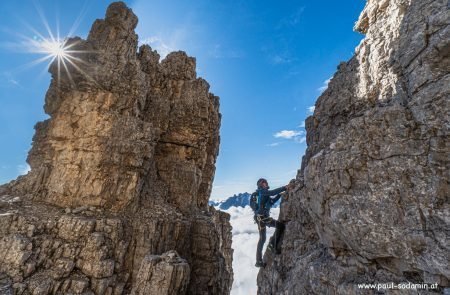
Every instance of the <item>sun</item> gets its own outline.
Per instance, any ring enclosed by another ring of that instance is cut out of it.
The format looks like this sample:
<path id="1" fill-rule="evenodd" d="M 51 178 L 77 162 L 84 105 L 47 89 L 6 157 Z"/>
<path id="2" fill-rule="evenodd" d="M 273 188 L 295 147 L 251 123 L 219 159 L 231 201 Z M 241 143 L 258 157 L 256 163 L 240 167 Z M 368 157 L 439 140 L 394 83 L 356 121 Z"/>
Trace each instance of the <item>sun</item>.
<path id="1" fill-rule="evenodd" d="M 51 33 L 49 38 L 44 38 L 42 37 L 31 40 L 30 47 L 35 49 L 31 51 L 44 56 L 36 61 L 41 62 L 48 61 L 47 69 L 56 60 L 57 72 L 56 78 L 59 84 L 61 76 L 61 70 L 64 70 L 71 83 L 73 83 L 71 69 L 77 71 L 91 79 L 88 74 L 83 71 L 79 66 L 80 64 L 85 63 L 81 58 L 76 56 L 87 52 L 75 49 L 78 42 L 67 42 L 71 39 L 65 39 L 55 38 Z"/>
<path id="2" fill-rule="evenodd" d="M 79 48 L 80 40 L 72 38 L 75 31 L 82 19 L 82 17 L 86 12 L 87 6 L 84 6 L 82 10 L 70 29 L 66 38 L 60 38 L 59 23 L 57 19 L 55 31 L 51 29 L 44 12 L 36 1 L 35 6 L 36 10 L 47 32 L 45 33 L 40 32 L 33 26 L 26 22 L 22 22 L 29 31 L 28 34 L 10 30 L 10 33 L 18 39 L 9 43 L 12 49 L 31 54 L 38 55 L 38 57 L 18 68 L 18 70 L 26 70 L 30 67 L 43 63 L 47 64 L 42 73 L 49 69 L 54 64 L 57 70 L 53 73 L 59 84 L 62 79 L 68 78 L 70 83 L 74 85 L 73 74 L 77 73 L 82 75 L 88 79 L 93 80 L 83 69 L 82 65 L 87 65 L 83 54 L 94 53 L 96 50 L 83 50 Z M 32 36 L 28 36 L 31 31 Z M 65 75 L 62 75 L 64 71 Z"/>
<path id="3" fill-rule="evenodd" d="M 57 40 L 43 40 L 40 45 L 45 53 L 46 53 L 54 58 L 60 59 L 64 59 L 68 58 L 69 53 L 68 52 L 66 46 L 65 48 L 66 42 L 65 41 Z"/>
<path id="4" fill-rule="evenodd" d="M 41 33 L 31 38 L 26 38 L 24 43 L 28 51 L 29 52 L 43 56 L 31 62 L 30 65 L 35 65 L 43 62 L 47 62 L 47 69 L 55 62 L 57 71 L 55 72 L 57 81 L 59 86 L 62 76 L 62 71 L 64 71 L 70 83 L 74 85 L 73 75 L 74 71 L 79 73 L 88 79 L 95 82 L 91 76 L 82 69 L 81 64 L 86 65 L 87 63 L 81 55 L 88 53 L 93 53 L 94 51 L 79 50 L 76 45 L 79 45 L 80 41 L 67 38 L 63 39 L 59 38 L 59 34 L 56 36 L 49 31 L 50 38 L 45 38 Z"/>

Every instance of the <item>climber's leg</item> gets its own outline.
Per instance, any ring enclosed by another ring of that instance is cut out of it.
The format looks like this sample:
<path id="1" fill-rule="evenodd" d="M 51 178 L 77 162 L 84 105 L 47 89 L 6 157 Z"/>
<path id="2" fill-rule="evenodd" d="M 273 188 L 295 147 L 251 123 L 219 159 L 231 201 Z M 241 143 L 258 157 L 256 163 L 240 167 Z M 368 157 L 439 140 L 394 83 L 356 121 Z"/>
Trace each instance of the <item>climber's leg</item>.
<path id="1" fill-rule="evenodd" d="M 276 229 L 274 235 L 270 238 L 269 245 L 269 249 L 273 252 L 277 254 L 281 254 L 281 238 L 284 231 L 285 227 L 284 223 L 273 219 L 271 217 L 271 220 L 269 224 L 268 222 L 268 226 L 277 228 Z"/>
<path id="2" fill-rule="evenodd" d="M 274 249 L 275 249 L 277 254 L 280 254 L 281 252 L 281 239 L 284 232 L 285 226 L 284 222 L 276 221 L 276 226 L 275 224 L 276 229 L 274 235 Z"/>
<path id="3" fill-rule="evenodd" d="M 262 260 L 262 249 L 266 240 L 266 226 L 264 222 L 258 217 L 256 221 L 257 221 L 258 228 L 259 234 L 259 240 L 257 245 L 256 258 L 256 266 L 264 266 Z"/>

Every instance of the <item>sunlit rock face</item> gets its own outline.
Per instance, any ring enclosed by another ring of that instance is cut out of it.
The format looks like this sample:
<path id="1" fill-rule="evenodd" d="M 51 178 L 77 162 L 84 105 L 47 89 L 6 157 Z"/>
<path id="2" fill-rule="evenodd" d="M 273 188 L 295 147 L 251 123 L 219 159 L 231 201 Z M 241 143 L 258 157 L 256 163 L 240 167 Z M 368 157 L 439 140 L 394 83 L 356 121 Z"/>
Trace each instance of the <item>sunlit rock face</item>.
<path id="1" fill-rule="evenodd" d="M 259 272 L 258 281 L 259 294 L 368 294 L 368 290 L 358 289 L 357 283 L 439 283 L 438 293 L 449 287 L 450 271 L 448 264 L 450 252 L 449 233 L 450 223 L 448 158 L 450 77 L 450 35 L 448 1 L 437 0 L 411 1 L 389 0 L 369 0 L 356 25 L 356 29 L 366 35 L 351 60 L 340 64 L 328 88 L 317 100 L 314 115 L 306 120 L 308 147 L 296 180 L 296 188 L 281 205 L 280 218 L 287 223 L 282 249 L 283 253 L 276 257 L 266 252 L 267 267 Z M 400 291 L 382 290 L 390 294 Z M 413 290 L 406 290 L 404 294 L 412 294 Z"/>
<path id="2" fill-rule="evenodd" d="M 215 163 L 218 152 L 220 119 L 219 98 L 210 93 L 208 82 L 196 76 L 196 60 L 182 52 L 171 53 L 160 62 L 158 53 L 145 44 L 138 49 L 138 37 L 134 31 L 138 21 L 134 13 L 121 2 L 110 4 L 105 19 L 96 20 L 86 40 L 74 37 L 65 44 L 71 53 L 63 62 L 55 61 L 50 68 L 52 79 L 45 101 L 45 111 L 51 118 L 37 124 L 32 148 L 27 158 L 32 172 L 0 188 L 0 281 L 6 291 L 40 293 L 115 294 L 161 294 L 187 293 L 192 294 L 228 294 L 232 284 L 232 254 L 229 215 L 209 208 L 207 204 L 215 171 Z M 146 272 L 157 272 L 164 270 L 160 280 Z"/>

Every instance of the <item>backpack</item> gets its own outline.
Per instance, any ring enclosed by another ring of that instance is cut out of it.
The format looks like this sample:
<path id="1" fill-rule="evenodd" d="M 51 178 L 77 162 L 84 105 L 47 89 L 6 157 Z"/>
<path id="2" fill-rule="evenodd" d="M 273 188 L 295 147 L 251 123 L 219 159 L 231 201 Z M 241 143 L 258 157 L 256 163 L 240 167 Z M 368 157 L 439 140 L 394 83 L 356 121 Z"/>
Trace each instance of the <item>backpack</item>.
<path id="1" fill-rule="evenodd" d="M 250 197 L 250 205 L 251 209 L 255 212 L 255 215 L 259 209 L 258 199 L 258 195 L 255 191 Z"/>

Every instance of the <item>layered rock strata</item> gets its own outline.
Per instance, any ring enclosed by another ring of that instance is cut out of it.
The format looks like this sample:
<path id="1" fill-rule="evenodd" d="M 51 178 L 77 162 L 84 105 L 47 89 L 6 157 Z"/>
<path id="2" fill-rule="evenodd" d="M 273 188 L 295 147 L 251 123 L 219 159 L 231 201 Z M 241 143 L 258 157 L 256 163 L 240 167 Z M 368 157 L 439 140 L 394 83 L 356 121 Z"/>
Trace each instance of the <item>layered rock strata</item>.
<path id="1" fill-rule="evenodd" d="M 232 282 L 231 228 L 228 214 L 211 209 L 207 206 L 215 170 L 215 161 L 218 153 L 220 119 L 219 98 L 210 93 L 208 82 L 196 76 L 196 60 L 182 52 L 171 53 L 160 62 L 160 56 L 147 45 L 138 46 L 138 37 L 134 31 L 139 19 L 121 1 L 108 6 L 105 18 L 95 21 L 86 40 L 75 38 L 67 39 L 68 56 L 57 58 L 50 68 L 52 80 L 45 99 L 45 111 L 51 118 L 37 124 L 32 148 L 27 160 L 32 169 L 28 174 L 0 188 L 0 289 L 19 294 L 128 294 L 221 294 L 229 294 Z"/>
<path id="2" fill-rule="evenodd" d="M 177 251 L 170 251 L 160 255 L 148 255 L 144 257 L 139 270 L 137 280 L 131 294 L 185 294 L 189 280 L 190 270 L 189 264 L 183 259 L 179 257 Z"/>
<path id="3" fill-rule="evenodd" d="M 308 146 L 296 179 L 296 188 L 282 204 L 280 217 L 287 224 L 282 247 L 282 254 L 276 257 L 266 252 L 267 267 L 258 273 L 258 294 L 369 294 L 379 291 L 358 288 L 359 283 L 388 283 L 433 284 L 438 287 L 432 290 L 406 289 L 402 290 L 380 289 L 385 294 L 436 294 L 450 291 L 450 243 L 449 166 L 450 30 L 450 12 L 447 0 L 368 0 L 355 28 L 365 36 L 351 60 L 340 64 L 327 89 L 317 100 L 314 114 L 306 120 Z"/>

